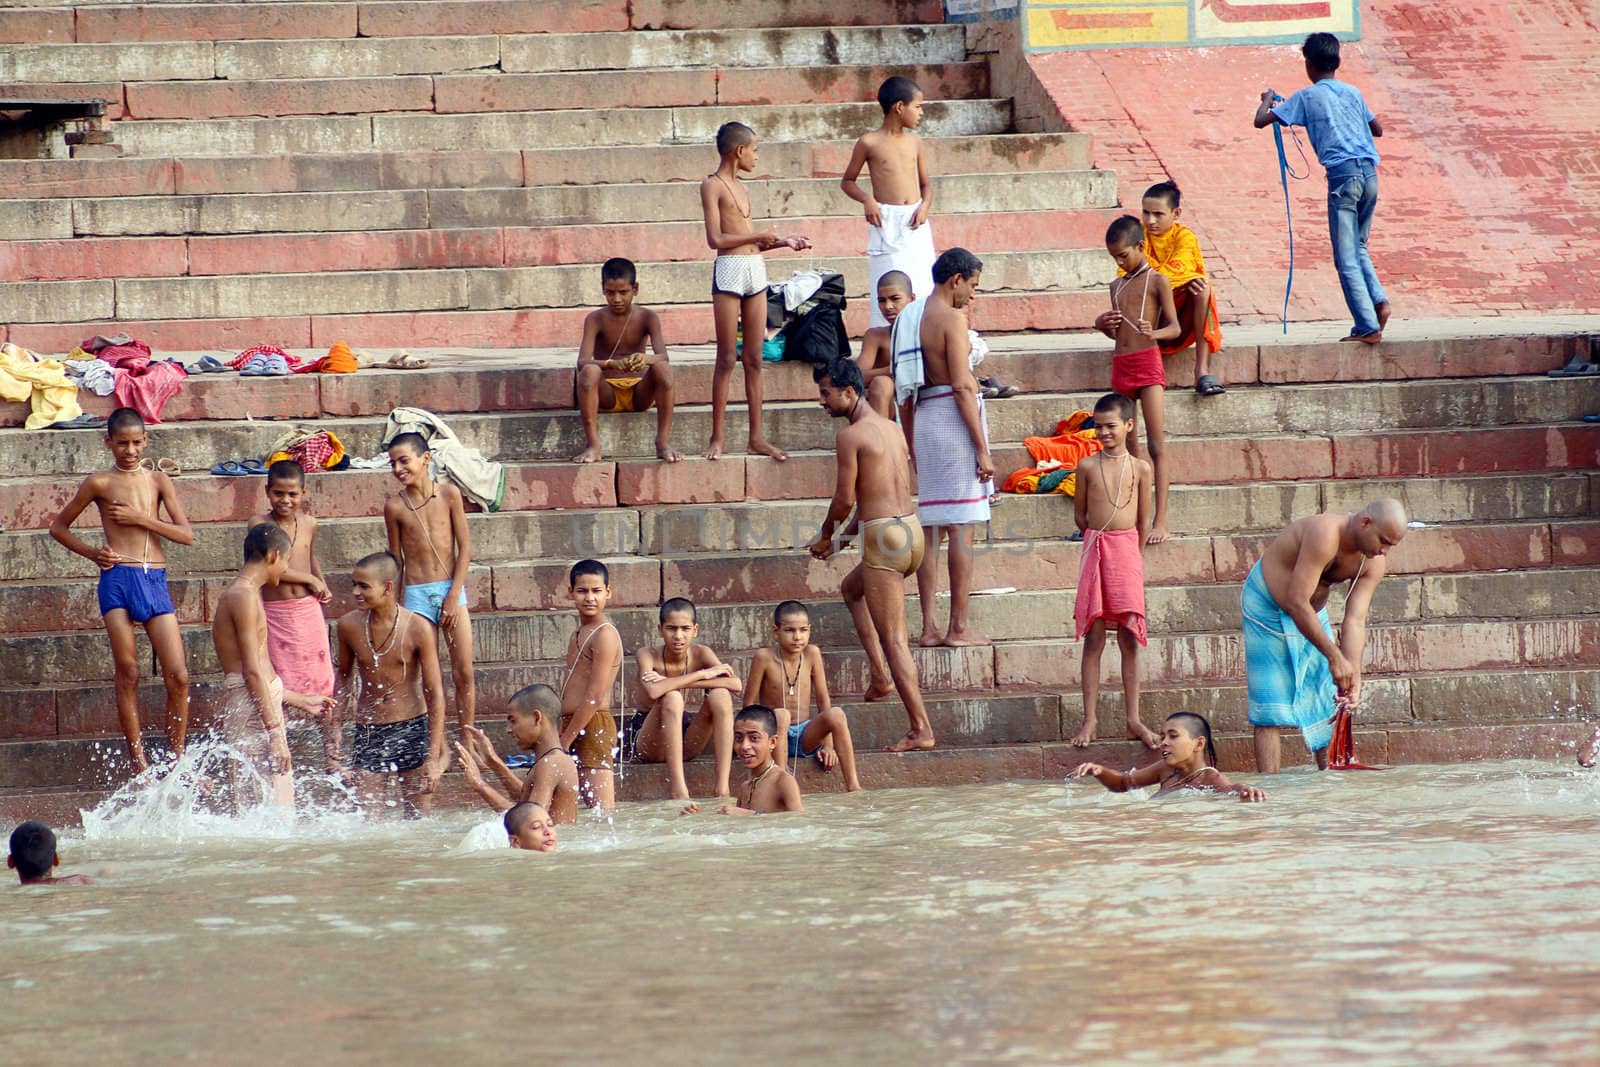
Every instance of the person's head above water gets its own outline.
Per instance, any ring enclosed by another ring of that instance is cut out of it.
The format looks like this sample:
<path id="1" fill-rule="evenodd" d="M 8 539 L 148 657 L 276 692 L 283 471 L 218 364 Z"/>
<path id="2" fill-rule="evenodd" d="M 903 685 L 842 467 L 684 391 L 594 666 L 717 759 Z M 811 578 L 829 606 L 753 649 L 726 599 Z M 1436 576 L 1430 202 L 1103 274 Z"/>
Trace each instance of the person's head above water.
<path id="1" fill-rule="evenodd" d="M 17 826 L 10 835 L 7 867 L 16 870 L 22 885 L 46 878 L 58 863 L 56 838 L 52 830 L 42 822 L 28 821 Z"/>
<path id="2" fill-rule="evenodd" d="M 511 848 L 543 852 L 555 852 L 558 844 L 556 828 L 548 812 L 543 806 L 528 801 L 515 805 L 506 812 L 503 821 Z"/>
<path id="3" fill-rule="evenodd" d="M 1402 503 L 1392 498 L 1381 498 L 1368 504 L 1361 511 L 1350 517 L 1349 524 L 1357 549 L 1365 556 L 1370 557 L 1387 555 L 1388 551 L 1403 539 L 1408 529 L 1408 516 Z"/>
<path id="4" fill-rule="evenodd" d="M 1168 716 L 1162 735 L 1160 749 L 1167 763 L 1174 766 L 1189 762 L 1198 756 L 1202 766 L 1216 767 L 1217 755 L 1209 722 L 1202 714 L 1186 711 L 1180 711 Z"/>
<path id="5" fill-rule="evenodd" d="M 751 773 L 761 770 L 766 763 L 775 757 L 776 749 L 777 718 L 773 709 L 765 705 L 753 704 L 741 708 L 734 718 L 734 742 L 735 754 Z"/>

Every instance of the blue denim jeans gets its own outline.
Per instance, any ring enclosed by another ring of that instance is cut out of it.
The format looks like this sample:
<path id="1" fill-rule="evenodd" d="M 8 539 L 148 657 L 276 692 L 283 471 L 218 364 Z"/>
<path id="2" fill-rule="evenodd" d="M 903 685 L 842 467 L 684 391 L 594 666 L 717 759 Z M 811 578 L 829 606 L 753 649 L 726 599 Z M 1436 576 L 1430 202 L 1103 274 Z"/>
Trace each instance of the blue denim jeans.
<path id="1" fill-rule="evenodd" d="M 1354 320 L 1353 335 L 1367 335 L 1380 330 L 1374 305 L 1388 301 L 1368 254 L 1368 239 L 1378 198 L 1378 183 L 1375 166 L 1366 162 L 1350 162 L 1327 171 L 1330 233 L 1334 259 L 1345 300 Z"/>

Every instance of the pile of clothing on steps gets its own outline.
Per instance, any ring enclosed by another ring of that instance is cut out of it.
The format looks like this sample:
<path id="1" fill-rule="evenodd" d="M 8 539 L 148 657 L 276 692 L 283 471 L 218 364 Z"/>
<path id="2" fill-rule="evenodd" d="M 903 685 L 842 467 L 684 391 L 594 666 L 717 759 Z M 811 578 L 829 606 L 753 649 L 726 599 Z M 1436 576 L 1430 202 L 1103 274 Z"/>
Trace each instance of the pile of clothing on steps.
<path id="1" fill-rule="evenodd" d="M 387 450 L 396 437 L 404 433 L 417 433 L 427 441 L 431 454 L 435 481 L 448 479 L 456 485 L 467 499 L 492 512 L 500 510 L 505 501 L 506 477 L 504 464 L 485 458 L 479 450 L 465 445 L 443 419 L 428 410 L 412 407 L 400 407 L 392 410 L 386 422 L 381 440 L 383 451 L 365 459 L 355 458 L 348 462 L 355 469 L 386 469 L 391 465 Z"/>
<path id="2" fill-rule="evenodd" d="M 1036 465 L 1015 471 L 1005 479 L 1003 491 L 1020 494 L 1059 493 L 1070 496 L 1075 493 L 1075 470 L 1082 459 L 1101 451 L 1102 447 L 1095 434 L 1091 412 L 1079 410 L 1057 424 L 1054 435 L 1024 438 L 1024 445 Z"/>
<path id="3" fill-rule="evenodd" d="M 42 358 L 25 348 L 9 343 L 0 346 L 0 400 L 30 404 L 30 409 L 25 421 L 25 429 L 34 430 L 76 422 L 85 417 L 77 399 L 78 384 L 70 378 L 67 367 L 59 360 Z"/>

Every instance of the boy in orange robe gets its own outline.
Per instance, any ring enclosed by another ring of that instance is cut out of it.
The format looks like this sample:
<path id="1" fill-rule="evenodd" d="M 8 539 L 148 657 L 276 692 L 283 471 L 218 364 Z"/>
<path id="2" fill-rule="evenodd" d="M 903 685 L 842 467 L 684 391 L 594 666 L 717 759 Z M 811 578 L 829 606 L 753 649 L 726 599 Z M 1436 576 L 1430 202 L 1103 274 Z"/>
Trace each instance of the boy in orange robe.
<path id="1" fill-rule="evenodd" d="M 1216 396 L 1227 391 L 1210 371 L 1210 355 L 1221 348 L 1222 338 L 1218 317 L 1215 291 L 1209 284 L 1198 239 L 1192 230 L 1179 221 L 1181 196 L 1179 188 L 1173 182 L 1161 182 L 1147 189 L 1142 200 L 1142 217 L 1146 234 L 1143 250 L 1146 259 L 1152 267 L 1167 277 L 1170 283 L 1182 332 L 1176 339 L 1159 344 L 1163 357 L 1171 356 L 1193 344 L 1196 351 L 1196 392 L 1201 396 Z"/>

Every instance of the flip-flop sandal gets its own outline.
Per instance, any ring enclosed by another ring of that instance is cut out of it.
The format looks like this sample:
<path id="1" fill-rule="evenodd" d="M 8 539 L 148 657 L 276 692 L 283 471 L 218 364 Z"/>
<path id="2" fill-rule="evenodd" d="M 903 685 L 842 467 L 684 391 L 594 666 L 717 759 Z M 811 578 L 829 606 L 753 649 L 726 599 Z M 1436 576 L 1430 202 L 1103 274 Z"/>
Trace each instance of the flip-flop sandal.
<path id="1" fill-rule="evenodd" d="M 996 376 L 990 376 L 980 379 L 980 383 L 986 387 L 985 395 L 990 396 L 989 390 L 993 390 L 992 397 L 1001 399 L 1008 398 L 1016 395 L 1021 391 L 1016 387 L 1006 384 Z"/>
<path id="2" fill-rule="evenodd" d="M 1554 378 L 1572 378 L 1593 376 L 1600 373 L 1600 365 L 1590 362 L 1584 357 L 1580 355 L 1574 355 L 1563 367 L 1547 372 L 1548 376 Z"/>
<path id="3" fill-rule="evenodd" d="M 88 413 L 84 413 L 72 419 L 50 424 L 49 429 L 95 429 L 104 428 L 107 424 L 107 419 L 95 416 Z"/>
<path id="4" fill-rule="evenodd" d="M 429 365 L 427 360 L 415 357 L 406 351 L 395 353 L 387 362 L 379 365 L 387 369 L 408 370 L 415 370 L 426 369 Z"/>
<path id="5" fill-rule="evenodd" d="M 252 459 L 248 459 L 237 463 L 243 474 L 250 475 L 263 475 L 267 472 L 267 468 L 260 460 Z"/>
<path id="6" fill-rule="evenodd" d="M 249 359 L 239 370 L 240 376 L 263 376 L 267 374 L 266 366 L 268 357 L 264 354 L 257 354 Z"/>
<path id="7" fill-rule="evenodd" d="M 1600 423 L 1600 412 L 1582 415 L 1582 421 L 1590 423 Z"/>
<path id="8" fill-rule="evenodd" d="M 214 475 L 233 477 L 243 476 L 248 473 L 238 461 L 224 461 L 212 467 L 210 473 Z"/>
<path id="9" fill-rule="evenodd" d="M 210 355 L 202 357 L 193 367 L 189 368 L 190 372 L 199 374 L 228 372 L 233 369 L 215 357 Z"/>
<path id="10" fill-rule="evenodd" d="M 1226 390 L 1215 376 L 1207 374 L 1199 377 L 1196 382 L 1195 387 L 1196 394 L 1202 397 L 1207 397 L 1225 394 Z"/>
<path id="11" fill-rule="evenodd" d="M 182 468 L 176 461 L 168 457 L 163 457 L 156 462 L 155 469 L 170 476 L 174 477 L 182 474 Z"/>

